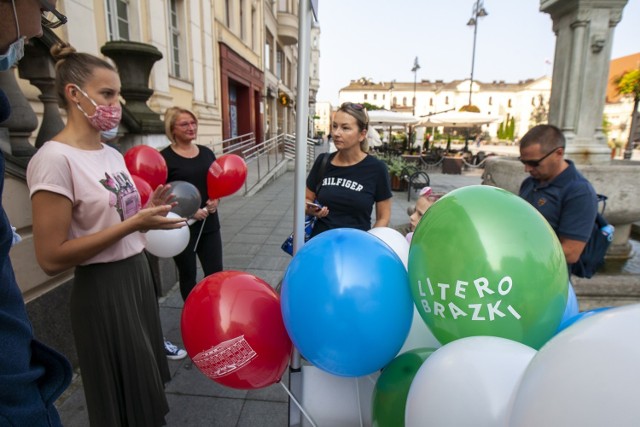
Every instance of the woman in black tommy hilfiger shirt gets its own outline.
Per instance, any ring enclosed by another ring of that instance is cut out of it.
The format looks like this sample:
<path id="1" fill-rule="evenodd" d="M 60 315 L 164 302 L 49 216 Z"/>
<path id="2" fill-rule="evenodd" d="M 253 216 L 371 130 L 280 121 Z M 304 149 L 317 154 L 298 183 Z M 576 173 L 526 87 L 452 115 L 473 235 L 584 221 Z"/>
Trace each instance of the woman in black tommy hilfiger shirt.
<path id="1" fill-rule="evenodd" d="M 371 228 L 371 216 L 374 205 L 376 214 L 373 227 L 383 227 L 388 226 L 391 214 L 391 192 L 390 179 L 387 166 L 380 160 L 368 154 L 368 145 L 366 136 L 368 128 L 368 117 L 365 109 L 359 104 L 345 103 L 336 111 L 332 124 L 332 135 L 337 152 L 331 156 L 322 174 L 321 170 L 322 155 L 318 157 L 307 178 L 306 187 L 306 202 L 318 201 L 323 208 L 317 208 L 307 204 L 306 213 L 318 217 L 312 233 L 312 237 L 326 230 L 337 228 L 356 228 L 366 231 Z M 316 193 L 313 189 L 320 188 Z"/>
<path id="2" fill-rule="evenodd" d="M 197 119 L 193 113 L 188 110 L 175 107 L 168 110 L 165 114 L 165 132 L 172 144 L 161 151 L 168 168 L 168 183 L 179 180 L 191 183 L 199 190 L 203 200 L 200 208 L 192 217 L 195 221 L 190 227 L 190 240 L 185 250 L 174 258 L 179 274 L 180 290 L 184 301 L 196 284 L 196 252 L 205 276 L 218 272 L 223 269 L 222 258 L 222 246 L 220 230 L 220 224 L 217 210 L 219 199 L 207 200 L 207 177 L 208 169 L 216 157 L 209 148 L 193 143 L 197 136 Z M 197 240 L 198 245 L 194 253 L 194 247 Z M 200 229 L 203 228 L 199 239 Z"/>

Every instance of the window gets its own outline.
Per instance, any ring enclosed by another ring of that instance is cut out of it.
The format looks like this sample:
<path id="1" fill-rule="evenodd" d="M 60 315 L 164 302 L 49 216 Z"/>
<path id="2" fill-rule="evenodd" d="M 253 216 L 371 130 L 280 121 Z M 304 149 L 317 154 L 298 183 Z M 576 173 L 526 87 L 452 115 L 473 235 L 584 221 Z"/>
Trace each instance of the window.
<path id="1" fill-rule="evenodd" d="M 284 56 L 282 51 L 278 48 L 276 54 L 276 77 L 281 80 L 282 80 L 283 76 L 283 66 Z"/>
<path id="2" fill-rule="evenodd" d="M 492 97 L 490 96 L 488 100 L 488 105 L 491 106 L 493 105 L 492 101 Z"/>
<path id="3" fill-rule="evenodd" d="M 169 24 L 170 46 L 170 73 L 176 77 L 184 77 L 184 73 L 180 64 L 186 62 L 181 60 L 181 53 L 187 51 L 184 47 L 184 42 L 180 28 L 183 27 L 181 14 L 182 8 L 182 0 L 169 0 Z"/>
<path id="4" fill-rule="evenodd" d="M 384 94 L 382 94 L 382 100 L 384 101 L 386 99 L 386 95 Z"/>
<path id="5" fill-rule="evenodd" d="M 531 101 L 531 105 L 534 106 L 535 106 L 535 97 L 532 97 Z"/>
<path id="6" fill-rule="evenodd" d="M 231 27 L 231 6 L 232 0 L 225 0 L 225 21 L 226 27 L 230 29 Z"/>
<path id="7" fill-rule="evenodd" d="M 110 41 L 126 40 L 130 40 L 128 1 L 126 0 L 106 0 L 107 29 L 108 33 L 108 37 Z"/>
<path id="8" fill-rule="evenodd" d="M 292 80 L 293 75 L 292 71 L 291 62 L 287 58 L 285 64 L 286 67 L 284 71 L 285 74 L 284 79 L 288 87 L 293 88 L 293 78 Z"/>
<path id="9" fill-rule="evenodd" d="M 447 95 L 445 98 L 445 105 L 448 105 L 449 103 L 449 98 Z"/>
<path id="10" fill-rule="evenodd" d="M 512 106 L 512 101 L 510 98 L 508 101 L 508 108 L 511 108 Z"/>
<path id="11" fill-rule="evenodd" d="M 373 100 L 377 100 L 377 94 L 373 94 Z"/>
<path id="12" fill-rule="evenodd" d="M 393 97 L 392 102 L 392 104 L 393 106 L 397 105 L 397 97 Z"/>
<path id="13" fill-rule="evenodd" d="M 407 98 L 405 97 L 403 97 L 402 104 L 404 106 L 408 105 L 407 104 Z"/>
<path id="14" fill-rule="evenodd" d="M 431 98 L 430 97 L 429 106 L 433 106 L 433 98 Z"/>
<path id="15" fill-rule="evenodd" d="M 267 33 L 265 45 L 264 60 L 264 65 L 266 70 L 273 71 L 272 68 L 272 60 L 271 56 L 272 54 L 273 36 L 269 33 Z"/>

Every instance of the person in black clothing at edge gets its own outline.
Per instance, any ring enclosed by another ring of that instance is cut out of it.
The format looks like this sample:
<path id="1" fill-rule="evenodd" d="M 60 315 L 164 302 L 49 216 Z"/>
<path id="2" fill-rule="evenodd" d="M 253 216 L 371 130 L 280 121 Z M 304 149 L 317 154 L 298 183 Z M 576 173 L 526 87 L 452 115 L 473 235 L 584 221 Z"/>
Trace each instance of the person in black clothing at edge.
<path id="1" fill-rule="evenodd" d="M 9 254 L 12 245 L 20 240 L 18 235 L 14 233 L 3 207 L 0 207 L 0 345 L 2 349 L 0 353 L 0 426 L 62 426 L 54 403 L 71 382 L 71 366 L 64 356 L 34 339 L 31 323 L 28 318 L 21 292 L 16 281 Z M 52 27 L 63 25 L 67 19 L 55 9 L 56 0 L 0 0 L 0 72 L 12 72 L 11 68 L 22 58 L 25 38 L 42 36 L 42 24 Z M 10 116 L 11 108 L 5 93 L 0 88 L 0 124 Z M 0 149 L 0 200 L 3 192 L 5 164 L 3 154 Z"/>
<path id="2" fill-rule="evenodd" d="M 189 243 L 183 252 L 174 257 L 179 274 L 179 282 L 181 295 L 184 301 L 196 284 L 196 253 L 201 264 L 205 277 L 223 270 L 222 243 L 220 229 L 220 223 L 217 211 L 219 199 L 207 200 L 207 177 L 209 168 L 216 158 L 212 150 L 202 145 L 196 144 L 198 121 L 195 115 L 187 109 L 174 107 L 167 110 L 165 114 L 165 133 L 172 144 L 160 151 L 166 161 L 168 170 L 168 182 L 179 181 L 185 181 L 194 185 L 198 190 L 202 198 L 201 206 L 191 219 Z"/>
<path id="3" fill-rule="evenodd" d="M 320 175 L 323 156 L 318 156 L 307 178 L 306 185 L 306 215 L 315 215 L 318 219 L 311 234 L 311 238 L 327 230 L 338 228 L 354 228 L 366 231 L 371 229 L 371 214 L 375 204 L 375 220 L 373 227 L 388 227 L 391 215 L 392 194 L 388 169 L 384 162 L 368 154 L 367 130 L 369 121 L 367 113 L 363 105 L 346 102 L 335 113 L 332 124 L 332 137 L 337 151 L 331 155 L 321 176 Z"/>

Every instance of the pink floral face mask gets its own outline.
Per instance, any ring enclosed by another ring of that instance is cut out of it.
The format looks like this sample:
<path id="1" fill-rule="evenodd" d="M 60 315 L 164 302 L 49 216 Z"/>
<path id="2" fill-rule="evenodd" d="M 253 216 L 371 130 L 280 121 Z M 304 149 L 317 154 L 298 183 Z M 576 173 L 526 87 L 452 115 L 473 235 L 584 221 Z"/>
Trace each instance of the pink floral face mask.
<path id="1" fill-rule="evenodd" d="M 75 87 L 95 106 L 95 113 L 90 116 L 84 111 L 77 102 L 76 105 L 89 121 L 93 127 L 100 131 L 107 131 L 116 127 L 120 123 L 122 112 L 121 107 L 119 103 L 113 106 L 99 105 L 85 92 L 79 87 L 76 84 Z"/>

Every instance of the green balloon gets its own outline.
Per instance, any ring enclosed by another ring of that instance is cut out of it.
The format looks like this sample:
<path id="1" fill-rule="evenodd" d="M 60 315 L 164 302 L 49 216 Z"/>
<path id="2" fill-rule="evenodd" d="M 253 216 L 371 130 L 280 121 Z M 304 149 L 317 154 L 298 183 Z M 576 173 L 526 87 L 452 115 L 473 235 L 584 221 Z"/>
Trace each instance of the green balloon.
<path id="1" fill-rule="evenodd" d="M 568 274 L 564 254 L 560 243 L 554 232 L 542 215 L 526 201 L 507 191 L 491 186 L 468 186 L 451 192 L 436 202 L 425 214 L 414 232 L 409 254 L 408 268 L 412 297 L 421 316 L 435 336 L 443 345 L 459 338 L 482 335 L 504 337 L 538 349 L 554 335 L 562 318 L 568 296 Z"/>
<path id="2" fill-rule="evenodd" d="M 399 355 L 384 368 L 375 385 L 372 397 L 372 427 L 395 427 L 404 426 L 406 401 L 412 381 L 425 360 L 438 349 L 430 348 L 417 348 Z"/>

